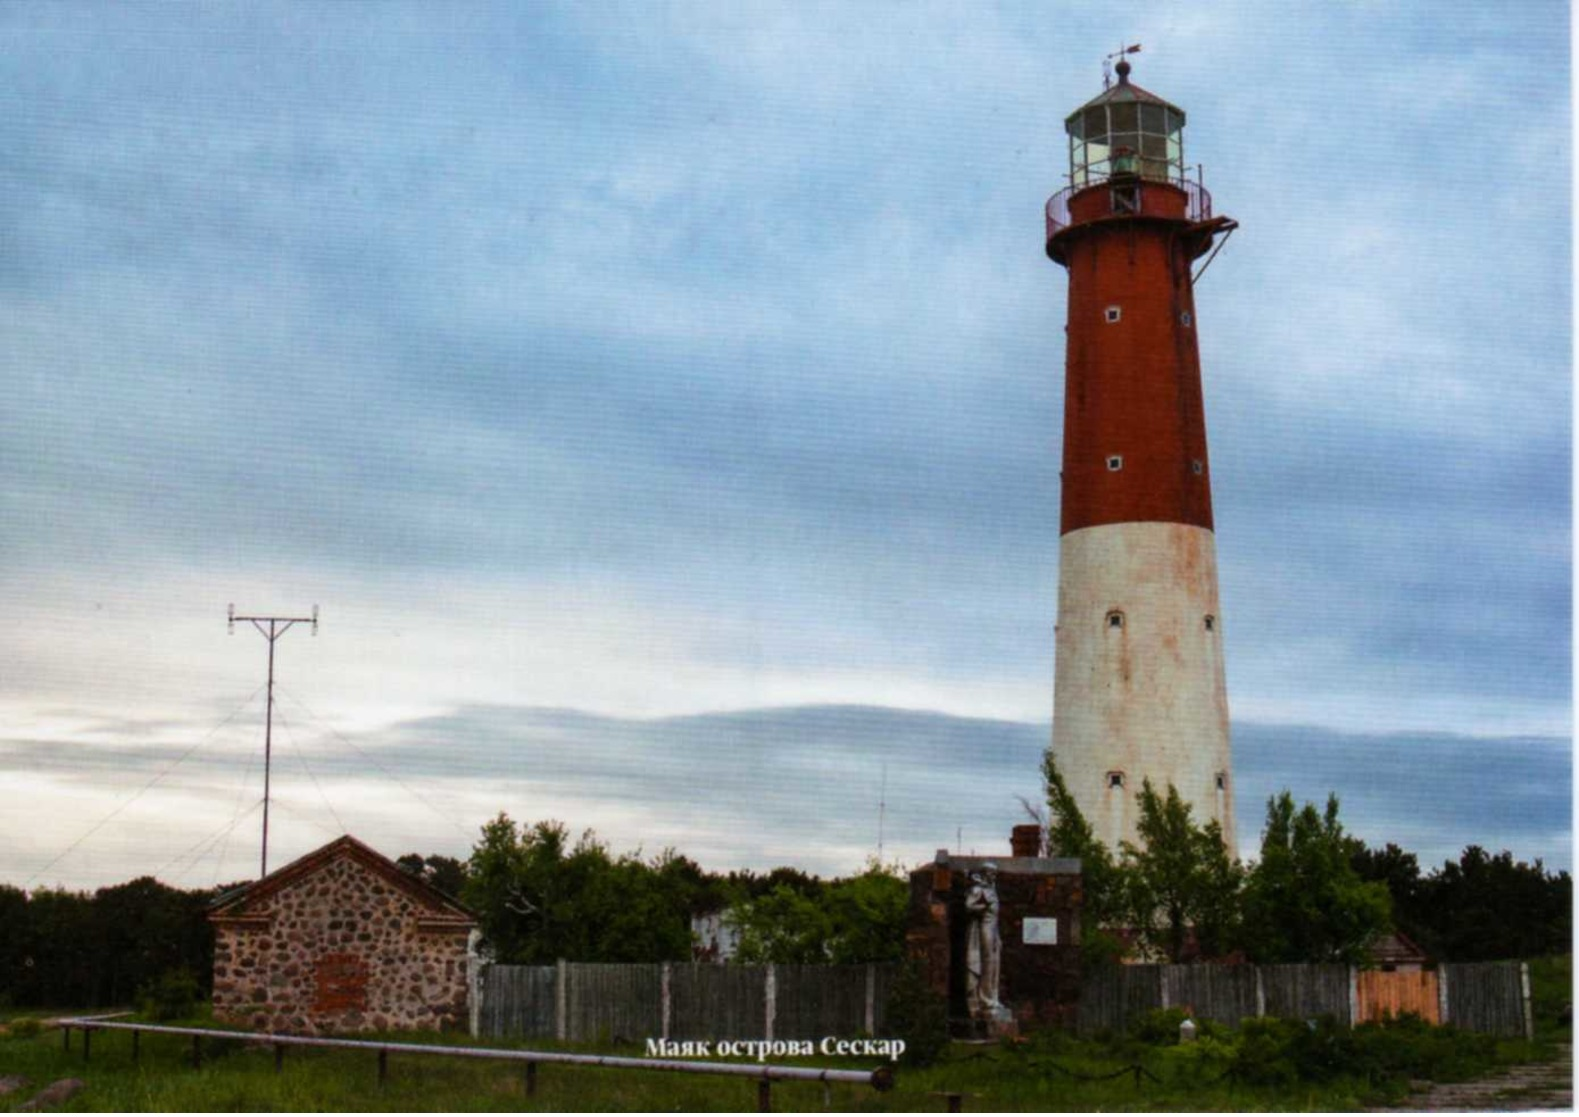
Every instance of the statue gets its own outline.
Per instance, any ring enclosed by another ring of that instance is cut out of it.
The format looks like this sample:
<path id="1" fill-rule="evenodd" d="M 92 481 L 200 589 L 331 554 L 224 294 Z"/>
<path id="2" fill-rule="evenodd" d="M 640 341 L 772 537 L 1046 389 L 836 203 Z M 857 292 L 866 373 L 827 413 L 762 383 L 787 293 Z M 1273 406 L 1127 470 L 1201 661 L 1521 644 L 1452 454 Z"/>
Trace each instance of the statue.
<path id="1" fill-rule="evenodd" d="M 988 862 L 970 876 L 971 885 L 963 903 L 969 922 L 966 945 L 966 998 L 970 1015 L 975 1019 L 997 1020 L 1008 1013 L 998 999 L 1001 955 L 1001 941 L 999 931 L 999 900 L 996 889 L 997 866 L 992 862 Z"/>

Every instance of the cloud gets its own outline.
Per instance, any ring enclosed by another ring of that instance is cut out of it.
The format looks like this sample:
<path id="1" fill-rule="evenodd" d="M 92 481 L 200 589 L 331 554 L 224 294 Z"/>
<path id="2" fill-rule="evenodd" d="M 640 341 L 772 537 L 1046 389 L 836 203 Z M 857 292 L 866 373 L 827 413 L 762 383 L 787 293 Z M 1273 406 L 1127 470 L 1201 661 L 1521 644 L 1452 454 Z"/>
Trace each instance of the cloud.
<path id="1" fill-rule="evenodd" d="M 791 864 L 828 875 L 854 871 L 883 844 L 884 857 L 918 865 L 942 847 L 1000 851 L 1024 813 L 1019 799 L 1040 802 L 1039 763 L 1048 735 L 1043 725 L 876 707 L 798 707 L 650 719 L 611 718 L 574 710 L 475 707 L 404 721 L 371 733 L 343 733 L 287 699 L 277 725 L 274 789 L 284 805 L 275 861 L 298 855 L 344 827 L 392 854 L 416 849 L 465 856 L 482 822 L 503 810 L 521 822 L 557 818 L 575 830 L 592 827 L 618 850 L 675 848 L 714 870 Z M 1394 841 L 1434 866 L 1472 843 L 1569 868 L 1571 756 L 1562 738 L 1479 738 L 1432 734 L 1340 734 L 1328 729 L 1240 722 L 1235 729 L 1235 781 L 1242 854 L 1254 857 L 1266 799 L 1284 789 L 1318 805 L 1337 793 L 1347 828 L 1375 847 Z M 159 861 L 190 885 L 203 873 L 241 875 L 256 846 L 250 809 L 259 796 L 261 776 L 255 729 L 189 745 L 161 726 L 101 727 L 105 741 L 62 750 L 55 741 L 12 738 L 0 745 L 0 762 L 7 774 L 94 806 L 80 815 L 84 830 L 95 812 L 124 811 L 55 869 L 63 880 L 84 879 L 86 858 L 130 877 Z M 62 851 L 34 840 L 13 850 L 0 865 L 0 877 L 27 878 Z M 134 801 L 102 794 L 109 774 L 149 791 Z"/>

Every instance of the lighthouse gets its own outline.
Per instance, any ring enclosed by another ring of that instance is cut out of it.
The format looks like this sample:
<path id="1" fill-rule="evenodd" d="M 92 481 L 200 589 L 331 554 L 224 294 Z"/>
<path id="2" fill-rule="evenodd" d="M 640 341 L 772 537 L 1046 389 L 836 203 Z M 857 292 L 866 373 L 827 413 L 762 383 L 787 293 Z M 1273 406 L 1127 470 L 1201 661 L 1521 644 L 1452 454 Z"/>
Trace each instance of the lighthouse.
<path id="1" fill-rule="evenodd" d="M 1235 850 L 1234 795 L 1218 584 L 1194 279 L 1236 224 L 1212 213 L 1211 198 L 1184 161 L 1184 110 L 1130 82 L 1131 66 L 1120 54 L 1115 83 L 1067 117 L 1070 184 L 1047 203 L 1046 254 L 1068 271 L 1066 365 L 1053 753 L 1071 793 L 1099 839 L 1116 851 L 1119 841 L 1135 842 L 1143 780 L 1163 795 L 1171 783 L 1191 806 L 1196 822 L 1218 819 L 1229 851 Z"/>

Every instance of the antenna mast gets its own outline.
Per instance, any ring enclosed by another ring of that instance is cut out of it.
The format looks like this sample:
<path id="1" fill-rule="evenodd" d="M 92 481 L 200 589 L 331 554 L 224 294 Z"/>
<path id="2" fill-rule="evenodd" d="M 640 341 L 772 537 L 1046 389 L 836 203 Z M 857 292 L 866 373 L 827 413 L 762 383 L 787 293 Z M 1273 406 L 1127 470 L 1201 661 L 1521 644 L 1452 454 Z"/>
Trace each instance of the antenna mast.
<path id="1" fill-rule="evenodd" d="M 879 812 L 878 863 L 880 867 L 883 863 L 884 843 L 884 827 L 886 807 L 886 762 L 883 762 L 881 773 Z"/>
<path id="2" fill-rule="evenodd" d="M 260 879 L 267 874 L 267 853 L 270 789 L 272 718 L 274 699 L 274 643 L 297 623 L 311 623 L 312 635 L 317 636 L 319 606 L 314 605 L 310 617 L 256 616 L 238 616 L 232 603 L 228 613 L 228 631 L 233 634 L 236 621 L 251 622 L 268 642 L 268 662 L 265 749 L 265 782 L 263 804 L 262 839 L 260 866 Z"/>

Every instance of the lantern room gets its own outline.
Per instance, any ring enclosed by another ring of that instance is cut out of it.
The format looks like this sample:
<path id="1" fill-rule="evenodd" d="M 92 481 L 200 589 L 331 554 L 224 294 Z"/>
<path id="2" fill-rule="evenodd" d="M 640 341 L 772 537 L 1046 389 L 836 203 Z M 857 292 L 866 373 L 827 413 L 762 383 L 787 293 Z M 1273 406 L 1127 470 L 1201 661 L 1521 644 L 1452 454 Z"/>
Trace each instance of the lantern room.
<path id="1" fill-rule="evenodd" d="M 1182 131 L 1185 121 L 1184 110 L 1129 82 L 1130 64 L 1121 60 L 1115 69 L 1119 80 L 1065 119 L 1070 142 L 1070 186 L 1077 188 L 1120 176 L 1135 176 L 1157 182 L 1180 182 L 1184 177 Z"/>

